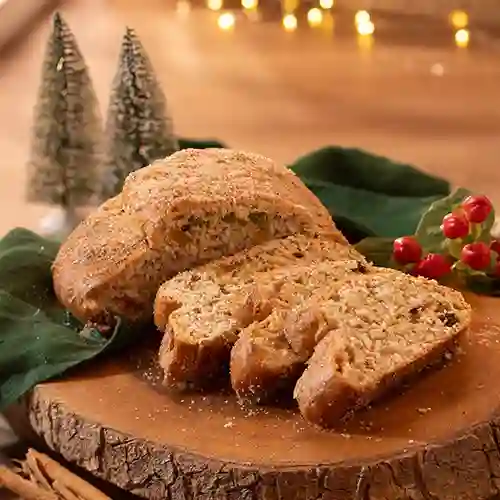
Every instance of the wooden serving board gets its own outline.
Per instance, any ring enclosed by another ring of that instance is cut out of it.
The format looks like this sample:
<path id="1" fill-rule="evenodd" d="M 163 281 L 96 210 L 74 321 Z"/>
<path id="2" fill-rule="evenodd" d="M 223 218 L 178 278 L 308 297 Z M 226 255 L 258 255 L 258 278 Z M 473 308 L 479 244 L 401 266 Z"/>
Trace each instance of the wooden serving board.
<path id="1" fill-rule="evenodd" d="M 240 407 L 232 394 L 170 396 L 161 390 L 161 377 L 154 365 L 154 352 L 146 348 L 120 359 L 92 364 L 67 379 L 38 386 L 29 398 L 29 418 L 35 432 L 66 459 L 123 488 L 149 499 L 189 500 L 483 500 L 497 498 L 500 483 L 500 299 L 471 297 L 476 313 L 470 337 L 463 340 L 459 354 L 441 370 L 429 372 L 401 394 L 392 397 L 359 414 L 344 427 L 335 431 L 319 430 L 307 424 L 295 410 L 267 408 L 256 411 Z"/>

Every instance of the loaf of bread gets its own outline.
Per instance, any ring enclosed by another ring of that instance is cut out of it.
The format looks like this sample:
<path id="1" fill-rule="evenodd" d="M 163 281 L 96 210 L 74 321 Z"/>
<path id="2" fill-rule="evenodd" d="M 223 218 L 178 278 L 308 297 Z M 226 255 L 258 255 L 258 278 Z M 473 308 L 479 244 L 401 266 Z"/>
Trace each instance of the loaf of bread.
<path id="1" fill-rule="evenodd" d="M 259 155 L 222 149 L 184 150 L 129 175 L 120 194 L 106 202 L 77 227 L 61 247 L 53 266 L 54 289 L 60 302 L 76 316 L 85 321 L 104 322 L 116 315 L 135 321 L 148 320 L 152 315 L 154 298 L 159 286 L 177 273 L 225 255 L 231 255 L 266 241 L 298 233 L 313 235 L 318 232 L 331 233 L 339 242 L 345 242 L 343 236 L 337 231 L 327 210 L 291 171 Z"/>
<path id="2" fill-rule="evenodd" d="M 314 237 L 299 235 L 268 242 L 237 254 L 179 274 L 167 282 L 159 289 L 155 303 L 155 321 L 158 328 L 165 333 L 160 352 L 159 362 L 164 371 L 166 386 L 179 389 L 210 385 L 215 378 L 228 373 L 230 351 L 242 329 L 256 321 L 263 319 L 282 303 L 295 301 L 300 295 L 319 289 L 336 276 L 354 272 L 367 272 L 371 267 L 356 250 L 342 242 L 334 234 Z"/>
<path id="3" fill-rule="evenodd" d="M 335 291 L 335 297 L 319 303 L 311 303 L 295 312 L 294 318 L 301 317 L 311 323 L 310 317 L 316 317 L 319 324 L 328 323 L 331 327 L 330 333 L 322 336 L 295 387 L 294 396 L 305 419 L 323 427 L 333 426 L 348 414 L 373 402 L 395 386 L 414 376 L 425 368 L 442 360 L 455 345 L 459 335 L 467 330 L 471 319 L 471 309 L 460 293 L 423 278 L 416 278 L 395 272 L 360 277 L 355 287 L 350 281 Z"/>

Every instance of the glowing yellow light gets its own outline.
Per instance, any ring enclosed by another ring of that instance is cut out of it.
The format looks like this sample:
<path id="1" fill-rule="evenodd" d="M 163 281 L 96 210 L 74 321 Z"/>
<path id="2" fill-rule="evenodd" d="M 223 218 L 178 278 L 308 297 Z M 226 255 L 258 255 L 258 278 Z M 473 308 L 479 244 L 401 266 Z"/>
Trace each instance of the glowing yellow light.
<path id="1" fill-rule="evenodd" d="M 370 14 L 366 11 L 362 10 L 363 11 L 358 11 L 355 15 L 355 23 L 356 25 L 368 23 L 372 20 L 371 19 Z"/>
<path id="2" fill-rule="evenodd" d="M 256 9 L 258 6 L 258 0 L 241 0 L 241 4 L 244 9 L 253 10 L 251 9 Z"/>
<path id="3" fill-rule="evenodd" d="M 356 27 L 358 34 L 364 36 L 369 36 L 373 34 L 375 30 L 374 24 L 370 21 L 365 21 L 367 22 L 358 23 Z"/>
<path id="4" fill-rule="evenodd" d="M 217 11 L 221 9 L 223 5 L 223 0 L 207 0 L 207 6 L 210 10 Z"/>
<path id="5" fill-rule="evenodd" d="M 290 32 L 295 31 L 297 28 L 297 19 L 295 15 L 291 14 L 288 14 L 283 17 L 282 22 L 283 28 L 284 26 L 285 31 Z"/>
<path id="6" fill-rule="evenodd" d="M 218 25 L 221 30 L 225 30 L 226 31 L 230 30 L 234 27 L 235 21 L 235 17 L 232 13 L 228 12 L 221 14 L 218 19 Z"/>
<path id="7" fill-rule="evenodd" d="M 334 4 L 334 0 L 319 0 L 319 4 L 322 9 L 329 9 L 333 8 Z"/>
<path id="8" fill-rule="evenodd" d="M 450 21 L 456 30 L 462 29 L 468 26 L 468 16 L 466 12 L 458 10 L 459 11 L 453 11 L 450 15 Z"/>
<path id="9" fill-rule="evenodd" d="M 310 26 L 315 27 L 313 26 L 318 26 L 322 23 L 323 19 L 323 14 L 321 10 L 317 8 L 313 8 L 308 11 L 307 15 L 307 19 Z"/>
<path id="10" fill-rule="evenodd" d="M 469 31 L 465 29 L 459 29 L 455 34 L 455 42 L 458 47 L 464 48 L 468 46 L 469 45 L 470 37 Z"/>

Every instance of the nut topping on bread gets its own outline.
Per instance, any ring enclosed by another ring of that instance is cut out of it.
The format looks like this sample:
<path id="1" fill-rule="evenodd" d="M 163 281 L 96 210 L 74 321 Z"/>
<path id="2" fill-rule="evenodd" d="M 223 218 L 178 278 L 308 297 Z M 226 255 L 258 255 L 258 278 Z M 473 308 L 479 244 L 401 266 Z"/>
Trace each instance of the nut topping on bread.
<path id="1" fill-rule="evenodd" d="M 160 284 L 179 272 L 226 255 L 231 255 L 260 243 L 298 233 L 313 235 L 319 232 L 331 233 L 337 241 L 346 243 L 344 237 L 337 231 L 327 210 L 291 171 L 260 155 L 221 149 L 184 150 L 129 175 L 120 194 L 106 202 L 77 227 L 61 247 L 53 266 L 54 289 L 61 303 L 80 319 L 100 322 L 108 315 L 117 315 L 133 321 L 148 320 L 152 314 L 154 298 Z"/>

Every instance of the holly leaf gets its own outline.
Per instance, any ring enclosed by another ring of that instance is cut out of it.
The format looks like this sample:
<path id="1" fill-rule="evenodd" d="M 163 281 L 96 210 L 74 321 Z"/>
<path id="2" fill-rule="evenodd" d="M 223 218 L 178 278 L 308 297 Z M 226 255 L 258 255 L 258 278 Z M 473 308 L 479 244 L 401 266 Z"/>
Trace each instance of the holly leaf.
<path id="1" fill-rule="evenodd" d="M 469 275 L 465 277 L 465 285 L 467 289 L 471 291 L 480 295 L 500 296 L 500 279 L 494 277 L 488 276 L 483 274 L 482 276 L 474 275 Z"/>
<path id="2" fill-rule="evenodd" d="M 422 217 L 417 227 L 415 236 L 423 248 L 425 252 L 434 253 L 441 253 L 445 250 L 443 246 L 445 242 L 445 238 L 441 230 L 441 226 L 444 216 L 453 211 L 464 199 L 472 193 L 468 190 L 463 188 L 459 188 L 449 195 L 434 202 Z"/>
<path id="3" fill-rule="evenodd" d="M 382 267 L 388 267 L 392 268 L 395 267 L 395 263 L 392 257 L 393 251 L 393 246 L 394 238 L 387 238 L 369 237 L 364 239 L 355 245 L 355 248 L 370 261 L 377 266 Z"/>

